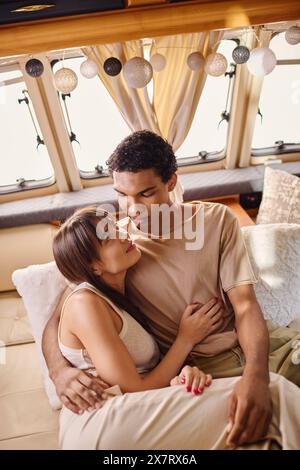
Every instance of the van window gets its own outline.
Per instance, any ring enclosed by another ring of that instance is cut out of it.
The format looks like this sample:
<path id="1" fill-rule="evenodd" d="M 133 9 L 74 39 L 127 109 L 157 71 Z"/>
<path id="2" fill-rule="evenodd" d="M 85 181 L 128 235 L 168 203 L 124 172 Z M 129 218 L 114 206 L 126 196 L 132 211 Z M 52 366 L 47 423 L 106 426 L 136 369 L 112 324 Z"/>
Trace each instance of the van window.
<path id="1" fill-rule="evenodd" d="M 54 171 L 47 150 L 46 145 L 42 143 L 43 139 L 28 92 L 20 70 L 14 70 L 4 71 L 0 69 L 0 119 L 1 125 L 0 170 L 0 192 L 11 192 L 51 184 L 54 182 Z"/>
<path id="2" fill-rule="evenodd" d="M 197 108 L 191 128 L 188 135 L 183 143 L 176 153 L 182 161 L 186 160 L 186 164 L 192 159 L 189 157 L 195 157 L 202 153 L 204 156 L 207 151 L 207 162 L 211 158 L 224 158 L 227 141 L 228 125 L 229 121 L 222 119 L 221 115 L 225 110 L 230 114 L 231 101 L 234 82 L 234 75 L 231 77 L 223 75 L 219 77 L 215 77 L 208 75 Z M 223 40 L 219 45 L 217 51 L 223 54 L 227 58 L 228 64 L 227 72 L 234 71 L 233 66 L 229 66 L 232 62 L 232 51 L 238 45 L 232 40 Z M 229 91 L 227 109 L 226 104 L 228 91 Z"/>
<path id="3" fill-rule="evenodd" d="M 277 64 L 274 70 L 264 78 L 259 104 L 259 114 L 257 114 L 252 144 L 252 156 L 258 156 L 276 153 L 287 153 L 300 151 L 300 135 L 299 131 L 300 113 L 300 43 L 296 45 L 291 45 L 286 42 L 284 31 L 274 36 L 270 43 L 270 47 L 274 52 L 277 58 Z"/>
<path id="4" fill-rule="evenodd" d="M 121 115 L 116 105 L 98 76 L 91 79 L 83 78 L 80 72 L 80 65 L 86 59 L 83 57 L 76 57 L 64 60 L 65 66 L 72 69 L 78 75 L 78 84 L 75 90 L 68 96 L 64 96 L 60 93 L 60 100 L 67 128 L 70 134 L 74 132 L 77 142 L 73 139 L 72 146 L 78 167 L 81 172 L 81 177 L 85 176 L 83 172 L 94 172 L 97 165 L 106 167 L 105 162 L 121 140 L 132 132 Z M 61 60 L 53 65 L 53 73 L 62 67 Z"/>

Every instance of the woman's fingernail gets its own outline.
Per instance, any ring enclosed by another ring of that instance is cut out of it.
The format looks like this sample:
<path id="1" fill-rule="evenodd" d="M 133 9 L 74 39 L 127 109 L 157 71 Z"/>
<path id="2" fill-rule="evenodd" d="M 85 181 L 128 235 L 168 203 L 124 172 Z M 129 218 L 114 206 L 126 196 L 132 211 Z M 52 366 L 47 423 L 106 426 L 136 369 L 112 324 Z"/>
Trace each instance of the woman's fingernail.
<path id="1" fill-rule="evenodd" d="M 182 384 L 186 383 L 185 382 L 185 378 L 182 378 L 181 381 Z"/>
<path id="2" fill-rule="evenodd" d="M 194 395 L 197 395 L 198 393 L 198 389 L 194 389 L 193 392 Z"/>
<path id="3" fill-rule="evenodd" d="M 189 392 L 191 392 L 191 386 L 189 385 L 186 386 L 186 391 Z"/>
<path id="4" fill-rule="evenodd" d="M 198 389 L 200 394 L 202 394 L 204 390 L 202 387 L 198 387 L 200 388 Z"/>

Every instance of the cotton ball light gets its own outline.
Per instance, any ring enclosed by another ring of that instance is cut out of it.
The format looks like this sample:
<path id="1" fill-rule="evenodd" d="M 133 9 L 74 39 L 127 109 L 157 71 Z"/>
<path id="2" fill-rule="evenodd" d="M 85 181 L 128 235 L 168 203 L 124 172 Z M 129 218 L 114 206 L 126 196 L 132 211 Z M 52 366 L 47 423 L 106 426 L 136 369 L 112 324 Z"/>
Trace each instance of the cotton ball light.
<path id="1" fill-rule="evenodd" d="M 232 53 L 232 57 L 235 63 L 238 64 L 243 64 L 247 62 L 250 56 L 250 52 L 248 48 L 245 46 L 240 45 L 235 48 Z"/>
<path id="2" fill-rule="evenodd" d="M 150 63 L 152 67 L 155 72 L 159 72 L 163 70 L 165 68 L 166 64 L 166 57 L 161 54 L 157 53 L 153 55 L 152 55 L 150 59 Z"/>
<path id="3" fill-rule="evenodd" d="M 189 54 L 187 58 L 187 64 L 190 69 L 194 71 L 198 71 L 199 70 L 204 66 L 205 60 L 203 54 L 199 52 L 194 52 L 190 54 Z"/>
<path id="4" fill-rule="evenodd" d="M 64 68 L 59 69 L 54 75 L 55 87 L 56 85 L 57 90 L 64 94 L 67 94 L 72 92 L 76 87 L 78 83 L 78 78 L 75 72 L 68 68 Z"/>
<path id="5" fill-rule="evenodd" d="M 217 77 L 222 75 L 226 72 L 228 64 L 226 58 L 223 54 L 214 52 L 214 53 L 209 54 L 205 62 L 205 72 L 210 75 L 213 76 Z"/>
<path id="6" fill-rule="evenodd" d="M 26 62 L 25 67 L 26 71 L 28 75 L 34 78 L 41 76 L 44 70 L 44 66 L 42 62 L 40 60 L 36 59 L 31 59 Z"/>
<path id="7" fill-rule="evenodd" d="M 122 64 L 119 59 L 118 59 L 114 57 L 109 57 L 111 58 L 106 59 L 103 65 L 104 70 L 107 75 L 112 76 L 116 76 L 121 72 L 122 68 Z"/>
<path id="8" fill-rule="evenodd" d="M 127 84 L 130 88 L 143 88 L 149 83 L 152 78 L 153 74 L 153 70 L 151 65 L 148 61 L 143 58 L 139 57 L 135 57 L 130 59 L 124 64 L 123 71 L 124 77 Z"/>
<path id="9" fill-rule="evenodd" d="M 82 76 L 88 79 L 94 78 L 98 73 L 98 66 L 93 60 L 89 59 L 86 59 L 80 66 L 80 72 Z"/>
<path id="10" fill-rule="evenodd" d="M 272 72 L 276 65 L 277 61 L 276 57 L 274 53 L 270 48 L 266 47 L 259 47 L 252 50 L 250 54 L 250 57 L 247 63 L 248 70 L 255 76 L 263 76 L 267 75 Z"/>
<path id="11" fill-rule="evenodd" d="M 286 31 L 285 36 L 286 41 L 291 45 L 295 45 L 299 43 L 300 41 L 300 27 L 298 26 L 292 26 Z"/>

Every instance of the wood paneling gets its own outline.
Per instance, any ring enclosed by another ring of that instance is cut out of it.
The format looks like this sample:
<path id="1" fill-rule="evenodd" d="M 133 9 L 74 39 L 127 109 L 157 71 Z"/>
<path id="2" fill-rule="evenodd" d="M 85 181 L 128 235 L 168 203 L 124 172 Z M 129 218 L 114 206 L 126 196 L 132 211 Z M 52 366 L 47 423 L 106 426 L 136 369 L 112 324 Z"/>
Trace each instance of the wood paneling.
<path id="1" fill-rule="evenodd" d="M 126 8 L 139 7 L 143 6 L 147 6 L 157 4 L 164 4 L 169 2 L 169 0 L 126 0 Z"/>
<path id="2" fill-rule="evenodd" d="M 255 225 L 255 223 L 250 216 L 246 211 L 239 203 L 239 195 L 231 195 L 227 196 L 219 197 L 207 199 L 203 199 L 203 201 L 209 202 L 220 203 L 225 205 L 229 207 L 234 213 L 238 219 L 241 227 L 251 225 Z M 196 203 L 200 201 L 190 201 Z"/>
<path id="3" fill-rule="evenodd" d="M 0 27 L 0 57 L 6 57 L 11 55 L 28 54 L 56 49 L 63 49 L 88 45 L 130 40 L 145 37 L 152 37 L 183 33 L 226 28 L 300 19 L 300 0 L 236 0 L 234 1 L 207 2 L 199 1 L 153 6 L 138 8 L 131 8 L 109 12 L 91 14 L 45 20 L 12 25 L 5 25 Z"/>

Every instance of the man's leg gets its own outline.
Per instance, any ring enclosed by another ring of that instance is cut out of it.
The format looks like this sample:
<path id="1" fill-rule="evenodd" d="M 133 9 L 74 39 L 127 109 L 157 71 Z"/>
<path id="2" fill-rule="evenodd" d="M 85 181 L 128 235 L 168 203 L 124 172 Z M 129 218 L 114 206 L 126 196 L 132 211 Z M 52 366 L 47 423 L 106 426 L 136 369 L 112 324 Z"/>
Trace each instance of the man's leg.
<path id="1" fill-rule="evenodd" d="M 270 371 L 280 374 L 295 384 L 300 388 L 300 365 L 297 360 L 300 356 L 300 332 L 287 327 L 275 327 L 270 333 L 270 348 L 269 363 Z"/>
<path id="2" fill-rule="evenodd" d="M 282 327 L 275 325 L 267 321 L 270 337 L 270 346 L 269 365 L 270 371 L 280 374 L 300 387 L 300 364 L 296 364 L 300 358 L 300 332 L 287 327 Z M 230 377 L 242 375 L 245 363 L 245 357 L 239 345 L 233 349 L 212 357 L 193 357 L 191 364 L 196 366 L 200 369 L 216 378 Z M 298 346 L 295 348 L 298 340 Z"/>
<path id="3" fill-rule="evenodd" d="M 230 377 L 241 376 L 243 372 L 245 361 L 243 353 L 239 345 L 233 349 L 216 355 L 211 357 L 204 357 L 200 356 L 194 357 L 187 363 L 190 365 L 196 366 L 207 374 L 211 374 L 215 378 L 221 378 Z"/>

